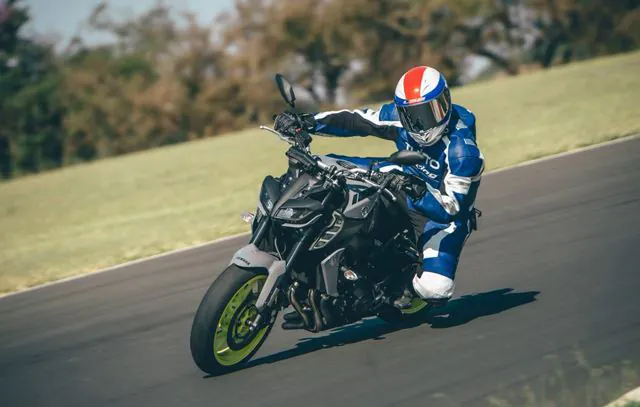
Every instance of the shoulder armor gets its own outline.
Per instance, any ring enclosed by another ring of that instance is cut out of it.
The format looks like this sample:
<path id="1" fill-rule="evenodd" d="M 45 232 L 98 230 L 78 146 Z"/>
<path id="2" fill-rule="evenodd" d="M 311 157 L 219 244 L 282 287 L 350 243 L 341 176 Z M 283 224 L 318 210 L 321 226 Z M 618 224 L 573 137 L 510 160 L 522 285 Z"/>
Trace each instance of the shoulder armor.
<path id="1" fill-rule="evenodd" d="M 384 104 L 380 109 L 379 117 L 381 121 L 399 121 L 399 115 L 398 115 L 396 107 L 394 103 L 387 103 L 389 104 Z"/>
<path id="2" fill-rule="evenodd" d="M 454 125 L 454 131 L 457 131 L 467 129 L 471 132 L 473 140 L 475 139 L 476 133 L 476 119 L 474 114 L 469 110 L 459 105 L 454 105 L 454 109 L 457 114 L 453 116 L 455 120 Z"/>
<path id="3" fill-rule="evenodd" d="M 484 168 L 484 159 L 473 137 L 470 137 L 470 129 L 463 129 L 454 133 L 450 138 L 450 142 L 446 152 L 450 170 L 453 175 L 468 177 L 474 177 L 480 175 Z"/>

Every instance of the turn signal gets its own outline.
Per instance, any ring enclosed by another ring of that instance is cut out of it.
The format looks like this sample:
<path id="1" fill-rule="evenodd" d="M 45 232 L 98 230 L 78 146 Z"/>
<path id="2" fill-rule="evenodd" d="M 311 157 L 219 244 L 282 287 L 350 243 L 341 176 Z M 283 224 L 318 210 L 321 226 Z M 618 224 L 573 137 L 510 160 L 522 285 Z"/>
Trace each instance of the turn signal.
<path id="1" fill-rule="evenodd" d="M 358 275 L 352 270 L 347 268 L 343 268 L 344 276 L 347 280 L 351 281 L 355 281 L 359 279 Z"/>
<path id="2" fill-rule="evenodd" d="M 253 221 L 255 217 L 255 214 L 250 212 L 243 212 L 241 216 L 243 221 L 249 224 L 251 224 Z"/>

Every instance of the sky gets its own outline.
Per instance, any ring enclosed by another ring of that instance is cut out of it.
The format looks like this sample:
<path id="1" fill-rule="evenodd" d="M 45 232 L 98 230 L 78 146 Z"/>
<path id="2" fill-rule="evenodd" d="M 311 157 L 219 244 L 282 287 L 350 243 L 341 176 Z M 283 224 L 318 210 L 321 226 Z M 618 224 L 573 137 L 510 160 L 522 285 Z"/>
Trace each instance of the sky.
<path id="1" fill-rule="evenodd" d="M 101 2 L 98 0 L 23 0 L 23 4 L 29 5 L 32 20 L 27 29 L 40 35 L 54 35 L 65 41 L 72 37 L 77 32 L 82 22 L 86 20 L 95 6 Z M 201 23 L 209 23 L 213 17 L 221 12 L 231 10 L 233 6 L 234 0 L 162 0 L 162 3 L 178 10 L 186 10 L 196 13 Z M 136 15 L 152 7 L 159 0 L 108 0 L 109 8 L 117 15 Z M 100 37 L 92 36 L 84 39 L 91 41 L 99 41 Z"/>

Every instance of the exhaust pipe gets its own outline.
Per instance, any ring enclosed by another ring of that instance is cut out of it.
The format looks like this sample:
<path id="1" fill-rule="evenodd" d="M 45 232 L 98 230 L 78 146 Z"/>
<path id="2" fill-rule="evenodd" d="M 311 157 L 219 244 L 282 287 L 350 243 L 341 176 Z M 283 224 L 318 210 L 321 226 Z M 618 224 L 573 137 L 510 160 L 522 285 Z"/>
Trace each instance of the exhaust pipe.
<path id="1" fill-rule="evenodd" d="M 330 304 L 332 299 L 329 295 L 322 293 L 320 300 L 320 309 L 326 323 L 324 327 L 325 329 L 333 327 L 339 325 L 339 321 L 334 314 L 332 308 Z"/>
<path id="2" fill-rule="evenodd" d="M 311 306 L 313 312 L 314 318 L 314 326 L 312 332 L 318 333 L 324 329 L 323 317 L 318 303 L 318 292 L 314 289 L 309 289 L 308 296 L 309 302 Z"/>
<path id="3" fill-rule="evenodd" d="M 295 310 L 299 315 L 304 323 L 306 329 L 311 329 L 310 321 L 308 315 L 304 311 L 301 305 L 297 299 L 295 295 L 298 287 L 298 283 L 296 282 L 291 285 L 288 291 L 288 297 L 289 301 Z"/>

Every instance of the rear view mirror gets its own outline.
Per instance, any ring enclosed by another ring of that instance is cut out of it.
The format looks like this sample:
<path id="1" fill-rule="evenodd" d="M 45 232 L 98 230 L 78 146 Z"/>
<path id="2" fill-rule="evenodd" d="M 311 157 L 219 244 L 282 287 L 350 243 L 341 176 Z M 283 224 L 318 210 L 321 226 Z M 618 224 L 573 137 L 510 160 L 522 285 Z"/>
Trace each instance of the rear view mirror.
<path id="1" fill-rule="evenodd" d="M 415 165 L 426 162 L 426 156 L 422 153 L 415 151 L 405 150 L 401 150 L 396 152 L 389 157 L 389 161 L 396 164 L 405 165 Z"/>
<path id="2" fill-rule="evenodd" d="M 279 90 L 284 100 L 293 108 L 295 108 L 295 100 L 296 100 L 292 85 L 284 76 L 280 74 L 276 74 L 275 79 Z"/>

